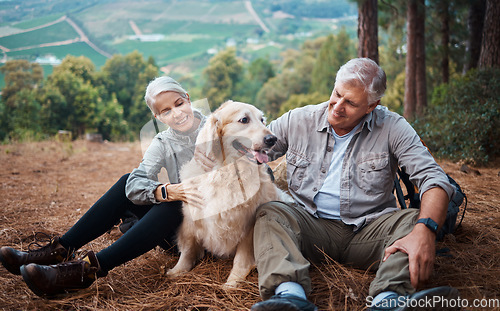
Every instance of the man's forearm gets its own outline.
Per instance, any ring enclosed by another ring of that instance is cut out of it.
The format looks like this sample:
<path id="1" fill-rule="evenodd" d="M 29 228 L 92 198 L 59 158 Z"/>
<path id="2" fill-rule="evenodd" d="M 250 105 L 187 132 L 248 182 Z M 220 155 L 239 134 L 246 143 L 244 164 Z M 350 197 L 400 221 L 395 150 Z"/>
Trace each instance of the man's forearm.
<path id="1" fill-rule="evenodd" d="M 449 203 L 449 199 L 447 193 L 442 188 L 438 187 L 434 187 L 425 192 L 422 196 L 419 218 L 430 218 L 436 222 L 439 226 L 441 228 L 446 218 L 447 208 Z"/>

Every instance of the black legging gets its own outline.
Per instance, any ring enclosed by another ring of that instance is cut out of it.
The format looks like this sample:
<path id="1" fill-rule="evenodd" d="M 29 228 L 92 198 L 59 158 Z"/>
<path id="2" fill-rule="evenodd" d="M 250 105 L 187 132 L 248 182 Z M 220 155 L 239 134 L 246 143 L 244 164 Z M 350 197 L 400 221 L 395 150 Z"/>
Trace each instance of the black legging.
<path id="1" fill-rule="evenodd" d="M 125 186 L 129 173 L 119 179 L 78 221 L 78 222 L 61 237 L 60 242 L 65 248 L 76 250 L 108 231 L 129 211 L 136 215 L 140 219 L 114 243 L 96 254 L 101 268 L 101 275 L 106 275 L 108 271 L 145 253 L 159 245 L 169 244 L 174 245 L 175 234 L 182 220 L 181 202 L 178 201 L 147 205 L 135 205 L 126 197 Z"/>

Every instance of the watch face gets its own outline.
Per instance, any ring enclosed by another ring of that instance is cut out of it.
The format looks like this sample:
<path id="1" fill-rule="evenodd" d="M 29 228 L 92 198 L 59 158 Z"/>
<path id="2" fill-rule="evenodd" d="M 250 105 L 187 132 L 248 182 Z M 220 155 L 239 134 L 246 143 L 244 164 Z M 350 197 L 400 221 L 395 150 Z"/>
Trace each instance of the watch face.
<path id="1" fill-rule="evenodd" d="M 164 200 L 167 199 L 167 194 L 166 187 L 164 186 L 163 187 L 162 185 L 161 190 L 162 197 Z"/>

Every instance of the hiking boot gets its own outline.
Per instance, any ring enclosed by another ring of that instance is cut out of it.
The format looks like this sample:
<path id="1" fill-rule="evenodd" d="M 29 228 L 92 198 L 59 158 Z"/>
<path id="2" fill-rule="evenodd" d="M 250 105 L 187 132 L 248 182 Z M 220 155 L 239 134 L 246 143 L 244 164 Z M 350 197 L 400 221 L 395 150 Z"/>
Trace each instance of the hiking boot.
<path id="1" fill-rule="evenodd" d="M 30 264 L 21 266 L 20 270 L 23 278 L 30 289 L 37 295 L 41 297 L 45 297 L 86 288 L 90 286 L 96 279 L 100 268 L 97 258 L 93 252 L 89 251 L 84 258 L 73 261 L 65 262 L 55 265 L 44 265 Z"/>
<path id="2" fill-rule="evenodd" d="M 251 307 L 251 311 L 316 311 L 318 310 L 316 306 L 307 300 L 301 298 L 294 295 L 286 294 L 279 294 L 271 297 L 270 299 L 256 303 Z"/>
<path id="3" fill-rule="evenodd" d="M 368 309 L 370 311 L 399 311 L 422 310 L 460 310 L 459 295 L 459 291 L 453 287 L 445 286 L 441 286 L 416 292 L 411 295 L 399 295 L 395 293 L 390 295 Z"/>
<path id="4" fill-rule="evenodd" d="M 30 244 L 27 252 L 23 251 L 19 251 L 9 247 L 4 247 L 0 248 L 0 261 L 9 272 L 19 275 L 21 266 L 31 263 L 46 265 L 61 263 L 67 259 L 71 252 L 68 252 L 59 242 L 59 236 L 52 239 L 46 239 L 49 243 L 44 246 L 39 245 L 40 239 L 35 235 L 36 241 Z M 40 247 L 37 249 L 31 249 L 33 245 Z"/>

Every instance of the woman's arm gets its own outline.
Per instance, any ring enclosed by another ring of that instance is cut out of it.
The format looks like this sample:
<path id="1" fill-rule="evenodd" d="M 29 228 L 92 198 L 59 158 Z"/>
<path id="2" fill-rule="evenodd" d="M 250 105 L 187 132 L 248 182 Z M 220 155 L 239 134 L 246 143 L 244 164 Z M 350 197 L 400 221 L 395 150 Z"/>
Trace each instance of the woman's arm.
<path id="1" fill-rule="evenodd" d="M 155 190 L 162 184 L 158 180 L 158 174 L 164 165 L 164 161 L 166 154 L 165 148 L 162 145 L 162 141 L 155 137 L 146 152 L 138 168 L 134 169 L 131 173 L 127 181 L 126 188 L 125 186 L 126 195 L 134 204 L 141 205 L 147 205 L 161 202 L 156 199 Z"/>
<path id="2" fill-rule="evenodd" d="M 186 202 L 186 193 L 185 188 L 182 184 L 182 183 L 175 184 L 171 184 L 167 183 L 168 184 L 159 185 L 154 192 L 155 197 L 157 201 L 162 202 L 181 201 Z M 163 199 L 162 188 L 163 187 L 165 187 L 165 191 L 166 197 L 167 198 Z"/>

